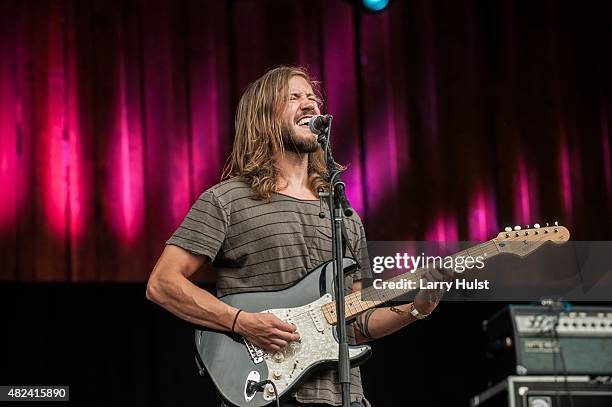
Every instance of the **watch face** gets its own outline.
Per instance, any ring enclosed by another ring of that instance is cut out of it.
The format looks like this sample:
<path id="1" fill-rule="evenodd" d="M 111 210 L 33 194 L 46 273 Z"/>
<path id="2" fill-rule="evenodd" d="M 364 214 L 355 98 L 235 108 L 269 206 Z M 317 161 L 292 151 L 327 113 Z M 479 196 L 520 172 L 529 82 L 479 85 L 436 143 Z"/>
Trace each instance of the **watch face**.
<path id="1" fill-rule="evenodd" d="M 418 319 L 422 319 L 426 317 L 428 315 L 422 314 L 413 306 L 415 305 L 411 305 L 411 307 L 410 314 L 414 316 L 414 317 Z"/>
<path id="2" fill-rule="evenodd" d="M 419 313 L 417 309 L 415 308 L 413 304 L 411 304 L 410 314 L 417 318 L 419 317 Z"/>

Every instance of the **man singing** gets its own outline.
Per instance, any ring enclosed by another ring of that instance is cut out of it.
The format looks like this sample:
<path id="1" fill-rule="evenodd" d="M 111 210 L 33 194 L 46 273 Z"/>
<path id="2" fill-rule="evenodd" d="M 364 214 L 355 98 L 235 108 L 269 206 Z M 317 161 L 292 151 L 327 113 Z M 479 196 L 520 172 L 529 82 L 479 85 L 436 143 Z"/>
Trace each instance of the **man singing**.
<path id="1" fill-rule="evenodd" d="M 318 216 L 321 209 L 317 191 L 328 188 L 325 182 L 326 169 L 316 135 L 309 130 L 308 121 L 320 113 L 321 101 L 313 89 L 316 85 L 304 69 L 282 66 L 271 70 L 248 86 L 241 98 L 236 112 L 233 150 L 224 170 L 223 181 L 204 192 L 194 204 L 181 224 L 169 240 L 148 281 L 147 297 L 182 319 L 220 331 L 235 332 L 266 351 L 275 351 L 300 338 L 296 327 L 268 313 L 254 313 L 232 307 L 191 283 L 188 278 L 205 262 L 213 261 L 218 296 L 243 292 L 280 290 L 291 286 L 317 266 L 331 258 L 332 247 L 330 221 Z M 347 331 L 349 343 L 361 343 L 387 335 L 429 314 L 437 304 L 439 298 L 419 294 L 413 303 L 387 308 L 375 308 L 360 315 Z M 336 369 L 330 369 L 315 374 L 296 391 L 283 406 L 342 405 L 341 393 Z M 363 268 L 346 278 L 347 293 L 362 288 L 362 280 L 371 276 L 364 229 L 357 214 L 346 219 L 349 240 L 361 262 Z M 351 371 L 351 407 L 370 406 L 364 396 L 359 369 L 354 367 Z"/>

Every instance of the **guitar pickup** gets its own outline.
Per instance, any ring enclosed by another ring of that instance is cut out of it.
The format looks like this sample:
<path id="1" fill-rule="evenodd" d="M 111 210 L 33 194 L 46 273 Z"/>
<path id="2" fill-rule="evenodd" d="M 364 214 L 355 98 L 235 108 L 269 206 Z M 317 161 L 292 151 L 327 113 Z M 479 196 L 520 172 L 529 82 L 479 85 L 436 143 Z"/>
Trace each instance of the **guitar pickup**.
<path id="1" fill-rule="evenodd" d="M 316 311 L 312 309 L 308 311 L 308 313 L 312 320 L 314 324 L 317 331 L 322 332 L 325 330 L 322 318 L 322 313 Z"/>

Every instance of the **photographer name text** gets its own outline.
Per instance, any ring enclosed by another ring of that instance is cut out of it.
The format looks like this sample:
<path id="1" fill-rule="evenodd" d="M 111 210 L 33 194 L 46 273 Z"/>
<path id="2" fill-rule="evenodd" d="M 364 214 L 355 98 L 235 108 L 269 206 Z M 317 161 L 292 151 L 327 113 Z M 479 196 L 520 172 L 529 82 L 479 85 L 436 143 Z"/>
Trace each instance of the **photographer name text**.
<path id="1" fill-rule="evenodd" d="M 384 281 L 381 279 L 374 279 L 373 286 L 376 289 L 391 290 L 413 290 L 417 289 L 434 290 L 442 290 L 449 291 L 454 288 L 458 290 L 486 290 L 490 289 L 488 279 L 480 280 L 478 279 L 470 280 L 462 278 L 451 281 L 428 281 L 425 279 L 413 280 L 406 278 L 402 278 L 396 281 Z"/>

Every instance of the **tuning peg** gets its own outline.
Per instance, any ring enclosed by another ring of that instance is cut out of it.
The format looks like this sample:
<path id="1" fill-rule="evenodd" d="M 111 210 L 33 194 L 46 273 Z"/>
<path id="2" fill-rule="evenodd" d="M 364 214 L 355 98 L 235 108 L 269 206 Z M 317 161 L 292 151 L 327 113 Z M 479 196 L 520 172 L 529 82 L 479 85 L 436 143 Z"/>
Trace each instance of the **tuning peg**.
<path id="1" fill-rule="evenodd" d="M 517 225 L 515 227 L 514 225 L 514 230 L 517 231 L 521 230 L 521 226 Z"/>
<path id="2" fill-rule="evenodd" d="M 556 226 L 558 226 L 558 221 L 555 221 L 554 224 Z"/>
<path id="3" fill-rule="evenodd" d="M 549 227 L 549 223 L 547 223 L 549 222 L 545 223 L 545 227 Z"/>
<path id="4" fill-rule="evenodd" d="M 508 227 L 505 227 L 504 231 L 507 232 L 511 232 L 512 230 L 512 228 L 510 226 L 506 226 Z"/>
<path id="5" fill-rule="evenodd" d="M 526 225 L 526 229 L 529 229 L 530 227 L 530 225 Z"/>
<path id="6" fill-rule="evenodd" d="M 536 229 L 540 228 L 540 224 L 538 223 L 537 223 L 533 225 L 535 229 L 536 227 Z"/>

